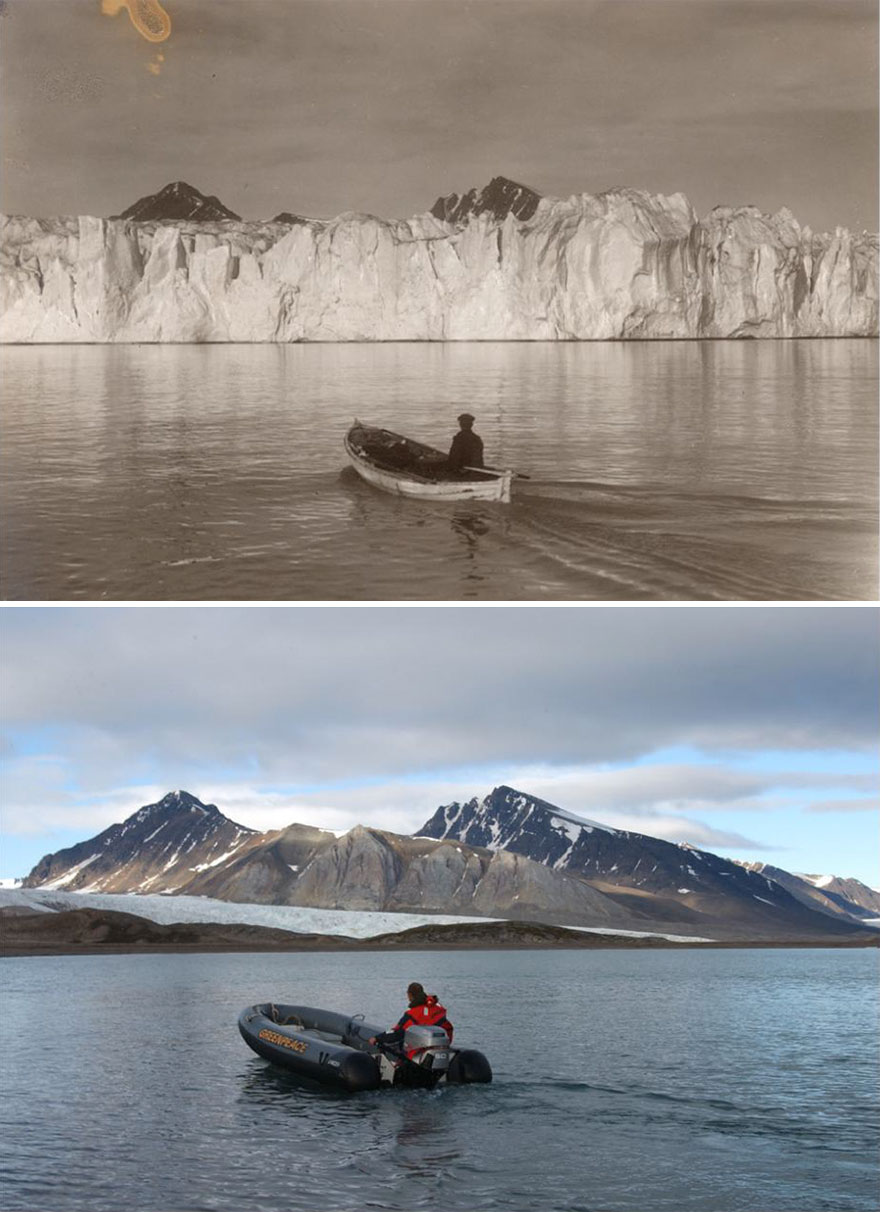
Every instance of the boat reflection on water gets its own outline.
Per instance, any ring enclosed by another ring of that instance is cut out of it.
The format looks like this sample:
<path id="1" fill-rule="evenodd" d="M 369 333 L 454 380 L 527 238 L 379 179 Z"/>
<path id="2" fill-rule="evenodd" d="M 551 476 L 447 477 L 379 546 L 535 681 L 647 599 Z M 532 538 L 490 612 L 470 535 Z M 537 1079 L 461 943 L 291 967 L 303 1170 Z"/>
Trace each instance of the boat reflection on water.
<path id="1" fill-rule="evenodd" d="M 489 520 L 479 514 L 475 515 L 461 514 L 457 513 L 451 520 L 452 530 L 464 539 L 466 547 L 472 551 L 476 551 L 480 537 L 489 533 L 490 527 Z"/>

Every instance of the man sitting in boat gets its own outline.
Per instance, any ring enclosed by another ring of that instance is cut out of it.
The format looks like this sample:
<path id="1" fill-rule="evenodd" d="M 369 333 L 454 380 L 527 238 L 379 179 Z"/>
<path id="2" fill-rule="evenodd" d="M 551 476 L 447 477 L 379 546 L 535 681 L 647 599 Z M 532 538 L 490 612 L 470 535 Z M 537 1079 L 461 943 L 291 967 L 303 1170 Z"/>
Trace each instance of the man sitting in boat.
<path id="1" fill-rule="evenodd" d="M 414 1025 L 425 1026 L 439 1026 L 444 1029 L 452 1043 L 454 1028 L 448 1018 L 445 1008 L 440 1004 L 436 995 L 427 995 L 422 985 L 414 981 L 407 988 L 408 1008 L 390 1031 L 370 1038 L 370 1044 L 397 1047 L 403 1042 L 406 1029 Z"/>
<path id="2" fill-rule="evenodd" d="M 484 467 L 483 454 L 483 443 L 481 439 L 473 430 L 474 416 L 468 413 L 464 413 L 457 418 L 461 429 L 453 438 L 447 461 L 448 470 L 452 473 L 458 473 L 467 468 L 480 468 Z"/>

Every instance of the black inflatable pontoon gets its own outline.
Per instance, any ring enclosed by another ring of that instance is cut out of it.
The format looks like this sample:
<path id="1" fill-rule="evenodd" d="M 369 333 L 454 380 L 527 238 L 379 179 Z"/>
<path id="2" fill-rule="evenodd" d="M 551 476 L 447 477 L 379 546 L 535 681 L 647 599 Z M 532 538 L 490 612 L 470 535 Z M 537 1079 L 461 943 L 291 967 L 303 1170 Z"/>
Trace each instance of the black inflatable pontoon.
<path id="1" fill-rule="evenodd" d="M 492 1081 L 492 1072 L 486 1057 L 477 1050 L 452 1048 L 444 1029 L 434 1026 L 414 1026 L 407 1030 L 402 1050 L 369 1044 L 369 1038 L 383 1034 L 384 1027 L 368 1024 L 359 1016 L 348 1016 L 324 1009 L 267 1003 L 249 1007 L 239 1015 L 238 1026 L 243 1039 L 258 1055 L 299 1075 L 352 1092 L 375 1089 L 385 1086 L 432 1088 L 442 1081 L 456 1084 Z"/>

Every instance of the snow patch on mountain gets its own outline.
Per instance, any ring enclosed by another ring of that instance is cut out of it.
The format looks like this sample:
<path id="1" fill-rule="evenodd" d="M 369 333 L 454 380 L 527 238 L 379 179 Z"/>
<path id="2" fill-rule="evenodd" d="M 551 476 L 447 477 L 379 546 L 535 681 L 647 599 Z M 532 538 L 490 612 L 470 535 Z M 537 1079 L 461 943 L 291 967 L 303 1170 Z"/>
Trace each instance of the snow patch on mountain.
<path id="1" fill-rule="evenodd" d="M 832 884 L 837 877 L 830 875 L 803 875 L 799 877 L 810 883 L 815 887 L 820 888 L 825 888 Z"/>
<path id="2" fill-rule="evenodd" d="M 69 882 L 81 871 L 94 862 L 100 857 L 100 853 L 96 853 L 71 868 L 55 879 L 47 882 L 43 885 L 44 888 L 52 890 L 61 888 Z"/>
<path id="3" fill-rule="evenodd" d="M 563 827 L 565 831 L 572 840 L 577 840 L 581 830 L 592 832 L 595 828 L 614 835 L 618 832 L 610 827 L 589 819 L 580 817 L 562 810 L 556 809 L 552 815 L 553 821 L 563 822 Z"/>

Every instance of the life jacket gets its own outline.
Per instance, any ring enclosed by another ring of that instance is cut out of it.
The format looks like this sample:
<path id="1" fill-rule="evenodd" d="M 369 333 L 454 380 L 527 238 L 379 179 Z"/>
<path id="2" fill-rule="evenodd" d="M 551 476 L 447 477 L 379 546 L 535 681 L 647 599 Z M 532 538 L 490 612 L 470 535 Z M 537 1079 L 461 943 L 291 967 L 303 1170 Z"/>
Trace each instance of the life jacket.
<path id="1" fill-rule="evenodd" d="M 452 1043 L 454 1027 L 448 1019 L 446 1010 L 439 1002 L 436 996 L 430 994 L 424 1004 L 409 1007 L 404 1017 L 405 1026 L 415 1025 L 426 1026 L 441 1025 Z M 408 1049 L 407 1056 L 411 1059 L 422 1050 L 418 1049 Z"/>

